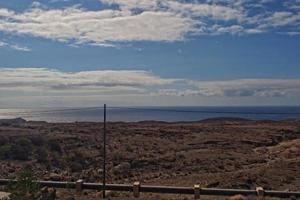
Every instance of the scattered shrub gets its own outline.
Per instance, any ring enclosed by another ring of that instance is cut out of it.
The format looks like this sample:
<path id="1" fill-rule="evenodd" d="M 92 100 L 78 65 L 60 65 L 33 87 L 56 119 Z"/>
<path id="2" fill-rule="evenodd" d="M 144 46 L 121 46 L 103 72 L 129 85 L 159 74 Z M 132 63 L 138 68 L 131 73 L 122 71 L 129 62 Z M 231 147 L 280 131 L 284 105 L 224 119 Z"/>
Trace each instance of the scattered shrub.
<path id="1" fill-rule="evenodd" d="M 128 144 L 126 144 L 125 148 L 127 152 L 133 152 L 135 150 Z"/>
<path id="2" fill-rule="evenodd" d="M 61 156 L 56 153 L 52 153 L 51 156 L 52 157 L 50 161 L 51 161 L 50 164 L 51 169 L 53 167 L 57 168 L 64 169 L 66 165 L 66 163 L 62 158 Z"/>
<path id="3" fill-rule="evenodd" d="M 23 137 L 18 139 L 17 138 L 16 144 L 27 147 L 31 147 L 32 145 L 31 141 L 27 138 Z"/>
<path id="4" fill-rule="evenodd" d="M 41 146 L 45 144 L 45 138 L 40 135 L 35 135 L 37 136 L 32 136 L 30 139 L 33 145 L 37 146 Z"/>
<path id="5" fill-rule="evenodd" d="M 66 161 L 69 162 L 84 160 L 84 157 L 82 153 L 78 150 L 73 150 L 69 152 L 68 153 L 65 158 Z"/>
<path id="6" fill-rule="evenodd" d="M 9 139 L 5 137 L 1 137 L 0 140 L 0 144 L 1 146 L 7 144 L 9 140 L 7 140 Z"/>
<path id="7" fill-rule="evenodd" d="M 72 172 L 80 172 L 83 168 L 82 164 L 78 162 L 71 162 L 69 165 Z"/>
<path id="8" fill-rule="evenodd" d="M 118 152 L 116 154 L 115 152 L 112 156 L 112 159 L 113 163 L 119 164 L 120 163 L 126 160 L 126 155 L 124 153 Z"/>
<path id="9" fill-rule="evenodd" d="M 49 147 L 51 151 L 56 151 L 61 153 L 62 152 L 61 148 L 59 144 L 56 140 L 50 140 L 49 143 Z"/>
<path id="10" fill-rule="evenodd" d="M 86 163 L 85 162 L 85 158 L 83 154 L 78 150 L 73 150 L 75 151 L 71 151 L 65 158 L 65 159 L 73 172 L 77 172 L 82 170 L 84 167 Z"/>
<path id="11" fill-rule="evenodd" d="M 16 143 L 12 145 L 11 152 L 11 157 L 18 160 L 28 160 L 31 153 L 33 149 L 32 144 L 30 140 L 26 138 L 19 138 L 16 142 Z"/>
<path id="12" fill-rule="evenodd" d="M 39 148 L 36 150 L 37 158 L 37 162 L 42 163 L 47 163 L 48 159 L 47 160 L 48 155 L 47 151 L 43 148 Z"/>
<path id="13" fill-rule="evenodd" d="M 21 146 L 17 145 L 13 145 L 11 151 L 11 156 L 13 159 L 22 160 L 28 160 L 29 158 L 30 153 L 25 149 Z"/>

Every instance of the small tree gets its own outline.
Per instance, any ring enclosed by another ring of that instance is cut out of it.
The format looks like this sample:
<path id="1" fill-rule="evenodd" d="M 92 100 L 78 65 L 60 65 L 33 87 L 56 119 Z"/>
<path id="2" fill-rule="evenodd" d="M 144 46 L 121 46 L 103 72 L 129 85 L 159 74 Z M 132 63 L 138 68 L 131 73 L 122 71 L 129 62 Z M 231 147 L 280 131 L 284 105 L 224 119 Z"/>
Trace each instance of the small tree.
<path id="1" fill-rule="evenodd" d="M 34 200 L 39 189 L 38 184 L 33 181 L 37 179 L 36 178 L 32 170 L 28 165 L 27 167 L 25 167 L 19 172 L 17 177 L 17 181 L 9 184 L 8 186 L 8 190 L 11 194 L 10 196 L 11 200 Z"/>

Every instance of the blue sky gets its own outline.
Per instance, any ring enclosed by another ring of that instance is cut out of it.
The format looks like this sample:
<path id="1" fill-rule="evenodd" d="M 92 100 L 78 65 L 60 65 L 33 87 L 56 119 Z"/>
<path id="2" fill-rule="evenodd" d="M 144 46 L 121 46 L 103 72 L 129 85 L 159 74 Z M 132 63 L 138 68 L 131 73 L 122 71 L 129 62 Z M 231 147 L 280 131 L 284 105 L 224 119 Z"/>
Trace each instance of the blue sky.
<path id="1" fill-rule="evenodd" d="M 105 103 L 117 105 L 299 105 L 300 89 L 300 0 L 279 1 L 275 0 L 210 0 L 188 1 L 166 0 L 60 0 L 20 1 L 14 0 L 0 1 L 0 107 L 29 107 L 34 104 L 41 107 L 64 106 L 93 106 Z"/>

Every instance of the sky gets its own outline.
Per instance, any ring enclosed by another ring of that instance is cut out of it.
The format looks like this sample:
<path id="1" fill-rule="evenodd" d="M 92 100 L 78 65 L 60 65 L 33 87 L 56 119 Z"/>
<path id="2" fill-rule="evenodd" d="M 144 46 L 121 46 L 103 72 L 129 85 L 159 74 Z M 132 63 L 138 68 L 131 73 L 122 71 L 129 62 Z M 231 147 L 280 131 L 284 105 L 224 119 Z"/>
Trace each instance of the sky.
<path id="1" fill-rule="evenodd" d="M 246 106 L 300 105 L 300 0 L 134 0 L 8 0 L 0 0 L 0 108 L 55 107 L 73 107 L 98 106 L 103 104 L 125 106 Z"/>

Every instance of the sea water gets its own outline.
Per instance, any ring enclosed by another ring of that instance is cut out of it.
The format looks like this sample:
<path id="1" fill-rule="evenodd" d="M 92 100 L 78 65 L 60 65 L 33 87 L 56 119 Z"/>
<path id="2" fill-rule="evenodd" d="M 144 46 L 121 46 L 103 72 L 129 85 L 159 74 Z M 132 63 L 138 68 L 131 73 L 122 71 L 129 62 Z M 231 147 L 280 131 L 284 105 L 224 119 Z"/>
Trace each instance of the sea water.
<path id="1" fill-rule="evenodd" d="M 246 107 L 231 107 L 209 106 L 210 107 L 202 106 L 196 107 L 132 107 L 128 108 L 124 107 L 107 107 L 107 121 L 122 121 L 131 122 L 151 120 L 158 121 L 174 122 L 179 121 L 197 121 L 210 118 L 227 117 L 252 119 L 255 120 L 273 120 L 296 119 L 300 119 L 300 106 L 262 106 L 256 107 L 252 106 Z M 93 108 L 55 108 L 23 109 L 0 109 L 0 119 L 5 119 L 21 117 L 27 120 L 54 122 L 65 122 L 86 121 L 97 122 L 103 120 L 103 107 L 95 107 Z"/>

